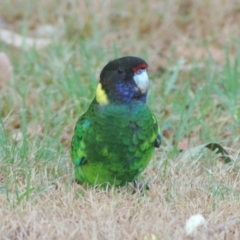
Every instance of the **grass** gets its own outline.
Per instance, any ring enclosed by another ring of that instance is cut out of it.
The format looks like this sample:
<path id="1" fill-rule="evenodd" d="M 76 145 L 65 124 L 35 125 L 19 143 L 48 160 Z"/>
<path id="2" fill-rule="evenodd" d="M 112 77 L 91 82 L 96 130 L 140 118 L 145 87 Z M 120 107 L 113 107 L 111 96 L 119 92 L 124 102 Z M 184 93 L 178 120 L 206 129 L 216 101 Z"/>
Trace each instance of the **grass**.
<path id="1" fill-rule="evenodd" d="M 207 227 L 201 229 L 194 239 L 239 239 L 240 230 L 237 224 L 227 225 L 229 220 L 238 218 L 240 184 L 239 167 L 240 105 L 239 64 L 238 17 L 239 5 L 233 1 L 186 1 L 174 0 L 166 2 L 140 1 L 136 4 L 128 1 L 103 2 L 97 1 L 34 1 L 28 4 L 15 0 L 1 2 L 1 21 L 5 27 L 21 34 L 36 37 L 36 28 L 46 24 L 52 24 L 57 32 L 50 45 L 40 50 L 32 48 L 26 51 L 0 42 L 0 49 L 8 55 L 13 65 L 13 75 L 6 84 L 0 85 L 0 167 L 0 234 L 3 239 L 142 239 L 146 240 L 163 239 L 191 239 L 185 235 L 184 224 L 191 215 L 200 213 L 207 219 Z M 73 168 L 69 156 L 69 149 L 75 123 L 77 119 L 88 107 L 94 96 L 99 74 L 104 65 L 110 60 L 123 55 L 137 55 L 147 60 L 150 66 L 151 88 L 148 99 L 148 104 L 157 117 L 164 136 L 162 148 L 157 150 L 149 166 L 140 178 L 151 187 L 145 194 L 140 193 L 132 194 L 130 186 L 106 191 L 96 188 L 87 189 L 73 182 Z M 210 142 L 218 142 L 232 154 L 234 160 L 233 164 L 225 164 L 214 154 L 208 151 L 204 151 L 192 158 L 184 158 L 178 147 L 184 142 L 189 148 Z"/>

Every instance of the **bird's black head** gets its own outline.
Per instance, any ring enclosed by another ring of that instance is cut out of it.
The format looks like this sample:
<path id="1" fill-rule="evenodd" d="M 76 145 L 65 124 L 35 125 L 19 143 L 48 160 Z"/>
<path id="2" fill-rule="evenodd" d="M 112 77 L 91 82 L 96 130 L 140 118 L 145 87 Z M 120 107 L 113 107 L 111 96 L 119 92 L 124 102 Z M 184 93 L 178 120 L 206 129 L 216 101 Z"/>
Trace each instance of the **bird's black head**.
<path id="1" fill-rule="evenodd" d="M 98 103 L 102 104 L 106 104 L 110 102 L 117 102 L 128 103 L 135 100 L 146 102 L 146 98 L 149 85 L 149 80 L 147 72 L 148 64 L 142 59 L 137 57 L 128 56 L 119 58 L 109 62 L 103 69 L 100 75 L 100 81 L 97 88 L 96 93 L 96 99 Z"/>

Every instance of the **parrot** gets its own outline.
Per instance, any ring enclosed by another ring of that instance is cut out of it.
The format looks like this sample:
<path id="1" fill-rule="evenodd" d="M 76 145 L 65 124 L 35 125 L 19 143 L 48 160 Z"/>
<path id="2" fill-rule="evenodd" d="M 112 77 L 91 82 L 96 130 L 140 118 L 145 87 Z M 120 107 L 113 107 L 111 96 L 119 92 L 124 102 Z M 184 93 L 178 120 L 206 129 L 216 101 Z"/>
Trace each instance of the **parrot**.
<path id="1" fill-rule="evenodd" d="M 146 103 L 149 88 L 148 65 L 143 59 L 133 56 L 126 56 L 111 61 L 105 65 L 100 74 L 100 79 L 97 85 L 95 96 L 88 109 L 78 120 L 76 124 L 71 143 L 71 151 L 70 149 L 71 160 L 74 165 L 75 180 L 79 183 L 89 186 L 123 186 L 130 182 L 135 182 L 149 163 L 155 148 L 159 148 L 161 144 L 161 136 L 156 117 L 152 113 Z"/>

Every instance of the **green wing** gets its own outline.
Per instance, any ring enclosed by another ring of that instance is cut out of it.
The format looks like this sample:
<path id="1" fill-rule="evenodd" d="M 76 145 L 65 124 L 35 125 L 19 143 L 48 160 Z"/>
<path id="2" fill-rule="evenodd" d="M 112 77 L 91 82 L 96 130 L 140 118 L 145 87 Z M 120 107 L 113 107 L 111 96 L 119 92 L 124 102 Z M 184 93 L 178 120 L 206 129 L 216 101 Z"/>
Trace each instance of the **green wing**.
<path id="1" fill-rule="evenodd" d="M 91 125 L 89 120 L 85 117 L 85 113 L 83 116 L 81 116 L 76 125 L 73 138 L 72 137 L 71 148 L 71 159 L 75 166 L 79 166 L 79 165 L 83 164 L 86 159 L 86 156 L 84 143 L 83 138 L 85 134 L 88 130 L 90 126 Z"/>
<path id="2" fill-rule="evenodd" d="M 159 148 L 161 144 L 161 140 L 160 129 L 157 123 L 157 120 L 155 116 L 153 115 L 152 114 L 153 119 L 153 123 L 157 129 L 157 136 L 154 143 L 154 147 Z"/>

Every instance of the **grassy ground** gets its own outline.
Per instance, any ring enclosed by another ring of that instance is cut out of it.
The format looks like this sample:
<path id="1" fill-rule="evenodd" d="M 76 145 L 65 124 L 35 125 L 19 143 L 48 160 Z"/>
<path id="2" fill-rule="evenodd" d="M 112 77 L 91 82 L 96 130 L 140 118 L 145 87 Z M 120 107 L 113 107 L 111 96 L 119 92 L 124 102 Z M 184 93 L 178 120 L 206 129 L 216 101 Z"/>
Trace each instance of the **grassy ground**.
<path id="1" fill-rule="evenodd" d="M 32 48 L 28 50 L 17 48 L 0 41 L 0 51 L 7 54 L 13 65 L 12 77 L 0 85 L 0 239 L 142 239 L 146 240 L 165 239 L 192 239 L 187 237 L 184 228 L 185 222 L 191 215 L 199 213 L 206 217 L 206 225 L 200 229 L 194 239 L 240 239 L 239 224 L 234 224 L 239 220 L 240 196 L 239 153 L 240 119 L 239 44 L 240 6 L 237 1 L 192 1 L 182 0 L 160 1 L 56 1 L 37 1 L 1 0 L 0 15 L 0 27 L 25 35 L 38 38 L 37 30 L 47 24 L 52 25 L 51 32 L 46 35 L 53 41 L 50 45 L 39 50 Z M 148 100 L 148 104 L 157 117 L 164 136 L 163 145 L 156 153 L 141 179 L 149 184 L 150 190 L 144 194 L 140 193 L 132 194 L 128 187 L 107 191 L 95 188 L 87 189 L 73 182 L 73 167 L 69 158 L 69 147 L 76 120 L 87 108 L 93 98 L 100 71 L 109 60 L 124 55 L 142 56 L 149 64 L 149 74 L 151 78 L 151 88 Z M 218 142 L 233 155 L 233 164 L 225 164 L 213 153 L 206 150 L 193 157 L 186 157 L 178 150 L 195 147 L 210 142 Z"/>

